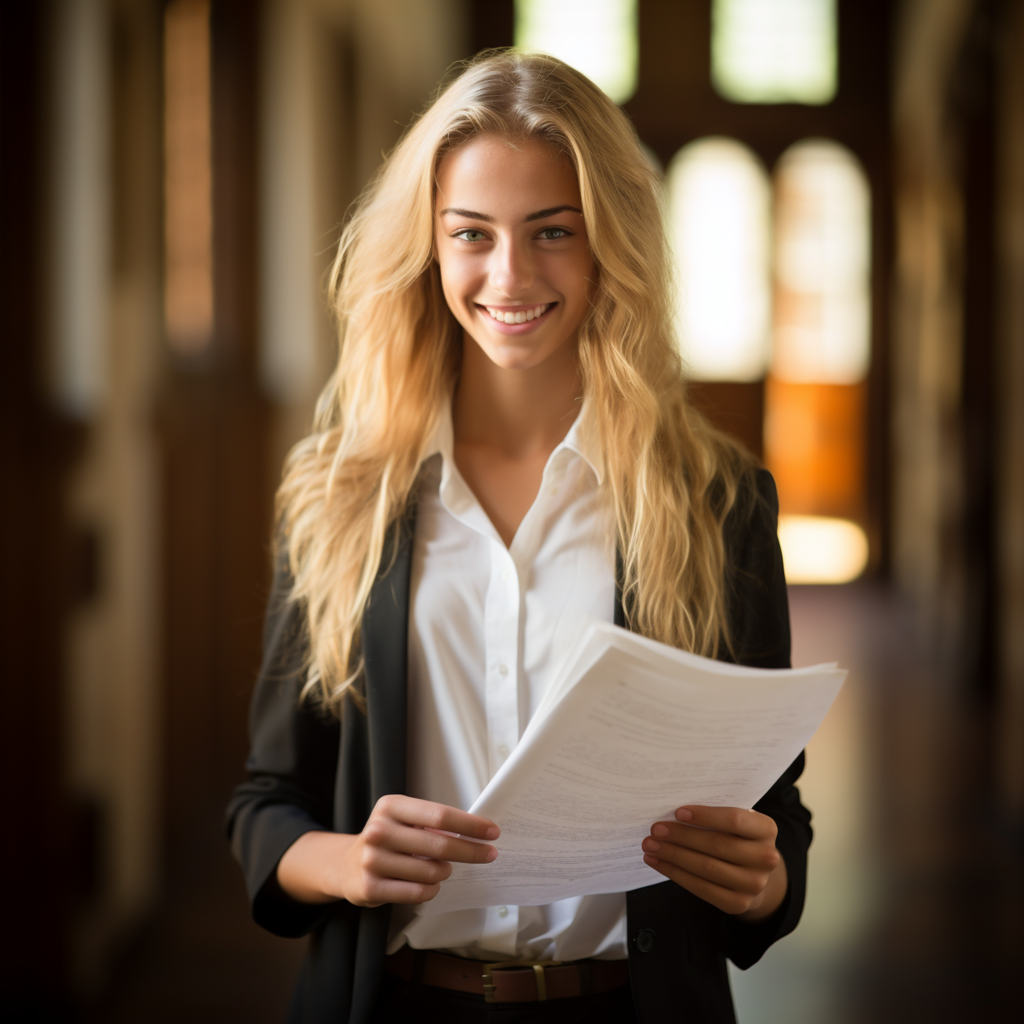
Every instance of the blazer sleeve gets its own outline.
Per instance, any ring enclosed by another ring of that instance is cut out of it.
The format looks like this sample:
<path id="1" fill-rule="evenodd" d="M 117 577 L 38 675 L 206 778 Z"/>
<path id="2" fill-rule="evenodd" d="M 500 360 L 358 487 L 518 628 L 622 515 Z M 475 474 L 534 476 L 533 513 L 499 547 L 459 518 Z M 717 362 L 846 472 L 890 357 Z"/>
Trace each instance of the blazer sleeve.
<path id="1" fill-rule="evenodd" d="M 787 593 L 781 552 L 777 538 L 778 500 L 775 484 L 768 470 L 758 470 L 750 499 L 738 503 L 726 524 L 725 537 L 730 556 L 729 603 L 736 660 L 743 664 L 767 668 L 790 667 L 790 631 Z M 803 752 L 755 806 L 756 810 L 773 818 L 778 826 L 776 845 L 786 865 L 789 889 L 781 907 L 768 919 L 752 924 L 726 914 L 725 953 L 739 968 L 746 968 L 757 962 L 771 944 L 794 929 L 800 919 L 805 898 L 807 855 L 812 836 L 809 811 L 802 804 L 795 783 L 804 768 Z"/>
<path id="2" fill-rule="evenodd" d="M 292 899 L 277 885 L 276 868 L 285 851 L 306 831 L 331 829 L 340 732 L 338 721 L 299 703 L 298 697 L 304 677 L 307 645 L 303 609 L 290 599 L 291 579 L 287 571 L 279 566 L 267 611 L 264 630 L 264 652 L 250 710 L 251 749 L 246 764 L 248 778 L 234 790 L 227 809 L 226 830 L 234 855 L 242 865 L 254 920 L 275 934 L 291 937 L 307 934 L 327 917 L 333 904 L 308 905 Z"/>

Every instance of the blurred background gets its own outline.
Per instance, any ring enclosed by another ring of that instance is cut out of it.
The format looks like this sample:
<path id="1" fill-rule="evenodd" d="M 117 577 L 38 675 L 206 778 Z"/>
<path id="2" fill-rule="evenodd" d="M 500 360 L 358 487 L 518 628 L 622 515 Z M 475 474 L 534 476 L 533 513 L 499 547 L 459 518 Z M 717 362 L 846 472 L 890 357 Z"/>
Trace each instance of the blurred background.
<path id="1" fill-rule="evenodd" d="M 1004 0 L 6 0 L 0 3 L 3 235 L 2 449 L 4 486 L 2 778 L 6 779 L 1 1017 L 6 1021 L 280 1021 L 303 944 L 269 937 L 249 922 L 241 878 L 222 839 L 221 810 L 245 760 L 247 703 L 259 659 L 273 495 L 285 452 L 304 433 L 333 356 L 322 283 L 346 210 L 451 64 L 487 47 L 515 44 L 552 51 L 581 68 L 626 109 L 665 183 L 665 215 L 679 266 L 679 340 L 694 377 L 693 400 L 764 459 L 779 482 L 797 664 L 839 659 L 851 676 L 810 750 L 802 790 L 815 815 L 808 906 L 802 926 L 749 971 L 732 974 L 741 1023 L 1010 1020 L 1024 938 L 1024 3 Z"/>

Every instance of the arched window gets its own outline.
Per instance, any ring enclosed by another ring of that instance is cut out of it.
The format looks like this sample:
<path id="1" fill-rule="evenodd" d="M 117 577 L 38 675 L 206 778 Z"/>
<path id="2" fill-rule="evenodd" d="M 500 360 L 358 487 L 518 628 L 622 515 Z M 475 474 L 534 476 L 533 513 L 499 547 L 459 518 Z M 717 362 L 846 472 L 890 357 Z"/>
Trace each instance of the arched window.
<path id="1" fill-rule="evenodd" d="M 865 378 L 870 356 L 870 202 L 867 181 L 856 159 L 843 146 L 828 140 L 804 140 L 786 150 L 775 171 L 775 262 L 776 298 L 772 374 L 779 379 L 818 383 L 855 383 Z"/>
<path id="2" fill-rule="evenodd" d="M 579 70 L 599 86 L 616 102 L 621 104 L 630 99 L 636 90 L 638 51 L 637 24 L 637 0 L 515 0 L 515 45 L 524 49 L 544 51 L 558 57 Z"/>
<path id="3" fill-rule="evenodd" d="M 834 98 L 837 82 L 837 47 L 836 0 L 714 0 L 712 11 L 712 81 L 719 94 L 732 102 L 826 104 Z"/>
<path id="4" fill-rule="evenodd" d="M 870 359 L 870 198 L 867 180 L 855 157 L 841 145 L 827 140 L 804 140 L 786 150 L 775 170 L 773 350 L 765 394 L 765 461 L 778 483 L 782 516 L 780 529 L 789 580 L 799 582 L 838 582 L 857 577 L 865 568 L 868 551 L 864 532 L 866 376 Z"/>
<path id="5" fill-rule="evenodd" d="M 668 228 L 677 263 L 679 284 L 678 326 L 681 349 L 690 375 L 696 380 L 755 381 L 764 378 L 770 355 L 770 209 L 768 177 L 756 156 L 744 145 L 727 138 L 702 138 L 682 148 L 672 160 L 666 179 Z"/>

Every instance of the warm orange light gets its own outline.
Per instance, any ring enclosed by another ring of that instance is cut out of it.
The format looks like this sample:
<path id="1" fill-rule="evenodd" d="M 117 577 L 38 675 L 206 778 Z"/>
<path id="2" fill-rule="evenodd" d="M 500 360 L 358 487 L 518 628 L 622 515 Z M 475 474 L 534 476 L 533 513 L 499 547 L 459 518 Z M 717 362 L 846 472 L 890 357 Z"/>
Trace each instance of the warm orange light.
<path id="1" fill-rule="evenodd" d="M 858 519 L 863 515 L 865 475 L 864 448 L 866 384 L 793 383 L 769 377 L 765 385 L 766 413 L 764 431 L 765 463 L 775 476 L 783 512 Z"/>
<path id="2" fill-rule="evenodd" d="M 865 533 L 857 524 L 847 520 L 817 516 L 781 515 L 779 522 L 779 538 L 784 560 L 787 583 L 795 584 L 837 584 L 852 581 L 862 574 L 868 562 L 868 543 Z"/>
<path id="3" fill-rule="evenodd" d="M 196 354 L 210 343 L 213 326 L 212 191 L 209 0 L 174 0 L 165 11 L 165 317 L 168 340 L 173 349 L 184 355 Z"/>

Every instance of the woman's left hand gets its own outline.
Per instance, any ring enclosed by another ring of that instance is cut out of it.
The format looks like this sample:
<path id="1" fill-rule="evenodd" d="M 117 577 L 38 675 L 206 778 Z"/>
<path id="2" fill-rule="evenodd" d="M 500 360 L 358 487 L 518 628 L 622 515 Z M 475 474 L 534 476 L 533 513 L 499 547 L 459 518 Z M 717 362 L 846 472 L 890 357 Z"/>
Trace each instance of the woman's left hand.
<path id="1" fill-rule="evenodd" d="M 772 818 L 752 810 L 687 805 L 675 811 L 676 821 L 659 821 L 652 826 L 650 836 L 643 841 L 644 859 L 647 864 L 684 888 L 723 911 L 753 921 L 769 917 L 781 904 L 788 886 L 785 864 L 775 845 L 777 826 Z"/>

